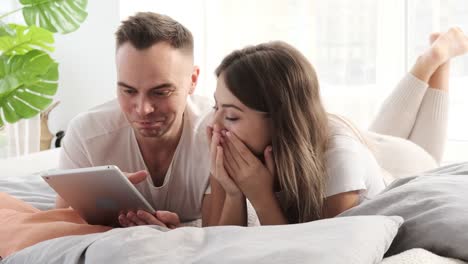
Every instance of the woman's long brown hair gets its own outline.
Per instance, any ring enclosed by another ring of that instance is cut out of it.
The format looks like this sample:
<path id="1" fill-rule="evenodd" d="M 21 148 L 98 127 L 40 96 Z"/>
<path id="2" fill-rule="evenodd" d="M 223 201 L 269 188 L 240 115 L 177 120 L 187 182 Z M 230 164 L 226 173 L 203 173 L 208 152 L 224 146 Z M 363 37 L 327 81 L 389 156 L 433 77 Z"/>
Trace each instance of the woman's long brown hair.
<path id="1" fill-rule="evenodd" d="M 281 189 L 284 193 L 287 206 L 283 209 L 291 222 L 305 222 L 321 218 L 325 191 L 326 175 L 324 155 L 329 135 L 328 117 L 321 100 L 317 77 L 314 69 L 307 59 L 295 48 L 283 42 L 270 42 L 234 51 L 225 58 L 215 71 L 218 78 L 222 74 L 228 89 L 243 103 L 254 110 L 266 112 L 271 119 L 272 145 L 277 177 Z"/>

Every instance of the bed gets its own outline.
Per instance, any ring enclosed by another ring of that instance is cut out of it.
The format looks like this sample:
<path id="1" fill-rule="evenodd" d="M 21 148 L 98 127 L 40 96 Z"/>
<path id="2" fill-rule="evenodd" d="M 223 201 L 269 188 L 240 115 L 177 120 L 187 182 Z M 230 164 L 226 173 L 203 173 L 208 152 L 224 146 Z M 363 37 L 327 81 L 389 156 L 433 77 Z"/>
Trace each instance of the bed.
<path id="1" fill-rule="evenodd" d="M 467 263 L 457 259 L 439 256 L 432 252 L 421 248 L 411 248 L 392 256 L 383 258 L 403 223 L 403 218 L 394 216 L 354 216 L 350 215 L 311 223 L 276 227 L 219 227 L 207 228 L 185 227 L 171 231 L 152 226 L 113 229 L 107 233 L 66 237 L 45 241 L 20 251 L 4 259 L 1 263 L 146 263 L 150 262 L 173 263 L 319 263 L 373 263 L 394 264 L 398 263 L 411 264 L 427 263 L 431 264 L 460 264 Z M 53 207 L 55 194 L 39 176 L 38 172 L 56 168 L 59 154 L 58 148 L 13 159 L 0 160 L 0 192 L 6 192 L 29 203 L 42 210 L 47 210 Z"/>

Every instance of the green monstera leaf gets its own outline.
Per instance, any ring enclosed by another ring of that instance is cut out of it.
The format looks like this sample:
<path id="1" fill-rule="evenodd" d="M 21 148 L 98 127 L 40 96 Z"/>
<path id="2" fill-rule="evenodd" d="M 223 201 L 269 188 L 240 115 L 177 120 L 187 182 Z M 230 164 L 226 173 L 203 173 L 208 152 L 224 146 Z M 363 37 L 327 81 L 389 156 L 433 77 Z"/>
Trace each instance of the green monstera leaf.
<path id="1" fill-rule="evenodd" d="M 23 10 L 23 17 L 28 25 L 35 25 L 46 29 L 52 32 L 58 32 L 64 34 L 77 30 L 82 22 L 86 19 L 87 15 L 86 9 L 87 5 L 87 0 L 20 0 L 20 4 L 24 5 Z"/>
<path id="2" fill-rule="evenodd" d="M 0 37 L 7 36 L 11 37 L 15 37 L 16 35 L 15 31 L 10 27 L 10 25 L 3 23 L 5 22 L 0 21 Z"/>
<path id="3" fill-rule="evenodd" d="M 7 55 L 24 54 L 34 49 L 38 49 L 46 51 L 53 51 L 54 49 L 52 45 L 54 42 L 53 33 L 47 30 L 33 26 L 28 27 L 20 25 L 14 24 L 7 25 L 9 29 L 13 30 L 14 36 L 8 35 L 0 36 L 0 54 Z"/>
<path id="4" fill-rule="evenodd" d="M 55 95 L 58 86 L 57 82 L 58 78 L 58 64 L 45 52 L 38 50 L 33 50 L 23 55 L 5 56 L 0 56 L 0 112 L 3 112 L 4 119 L 9 123 L 13 123 L 24 118 L 30 118 L 36 115 L 52 103 L 52 96 Z M 0 114 L 0 128 L 4 123 Z"/>

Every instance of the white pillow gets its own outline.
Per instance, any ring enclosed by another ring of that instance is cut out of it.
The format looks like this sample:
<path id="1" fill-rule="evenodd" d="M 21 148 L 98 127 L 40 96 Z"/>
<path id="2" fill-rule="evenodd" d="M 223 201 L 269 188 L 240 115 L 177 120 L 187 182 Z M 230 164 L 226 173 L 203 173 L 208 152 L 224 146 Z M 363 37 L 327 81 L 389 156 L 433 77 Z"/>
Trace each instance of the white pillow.
<path id="1" fill-rule="evenodd" d="M 390 245 L 400 226 L 403 221 L 401 217 L 373 216 L 354 216 L 323 220 L 301 224 L 276 226 L 240 227 L 229 226 L 204 228 L 186 227 L 168 231 L 148 226 L 114 229 L 105 233 L 61 238 L 46 241 L 20 251 L 4 260 L 4 264 L 11 263 L 131 263 L 135 264 L 144 263 L 230 263 L 280 264 L 291 263 L 362 264 L 380 263 L 384 254 Z"/>
<path id="2" fill-rule="evenodd" d="M 60 148 L 53 149 L 37 152 L 14 158 L 0 159 L 0 178 L 4 178 L 19 177 L 47 170 L 54 169 L 58 168 L 58 163 L 60 151 Z"/>

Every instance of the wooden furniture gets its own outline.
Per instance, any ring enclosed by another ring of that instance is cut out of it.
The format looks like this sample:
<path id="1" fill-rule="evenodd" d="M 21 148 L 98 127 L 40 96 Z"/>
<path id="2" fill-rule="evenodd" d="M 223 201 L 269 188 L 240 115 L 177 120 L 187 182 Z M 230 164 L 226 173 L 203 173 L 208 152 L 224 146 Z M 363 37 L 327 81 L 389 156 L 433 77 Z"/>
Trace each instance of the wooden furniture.
<path id="1" fill-rule="evenodd" d="M 48 118 L 50 113 L 60 102 L 61 101 L 56 101 L 46 109 L 40 113 L 40 120 L 41 124 L 40 125 L 41 129 L 40 134 L 40 149 L 41 151 L 45 150 L 50 149 L 51 144 L 53 137 L 54 139 L 54 134 L 51 133 L 48 126 Z"/>

